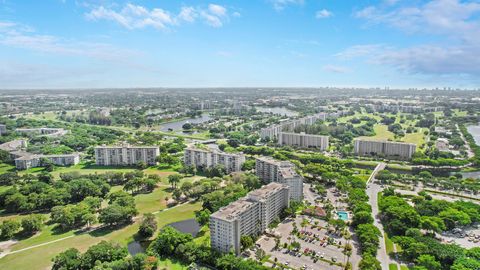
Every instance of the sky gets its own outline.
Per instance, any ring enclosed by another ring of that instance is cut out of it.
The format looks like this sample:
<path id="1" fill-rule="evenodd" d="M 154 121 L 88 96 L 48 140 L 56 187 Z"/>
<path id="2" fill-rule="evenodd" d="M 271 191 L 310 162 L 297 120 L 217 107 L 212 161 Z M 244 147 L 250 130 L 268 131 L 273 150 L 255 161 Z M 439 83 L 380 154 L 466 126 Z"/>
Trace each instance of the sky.
<path id="1" fill-rule="evenodd" d="M 428 0 L 282 0 L 194 1 L 152 0 L 148 1 L 92 0 L 0 0 L 0 89 L 45 88 L 210 87 L 383 87 L 400 88 L 480 88 L 480 0 Z"/>

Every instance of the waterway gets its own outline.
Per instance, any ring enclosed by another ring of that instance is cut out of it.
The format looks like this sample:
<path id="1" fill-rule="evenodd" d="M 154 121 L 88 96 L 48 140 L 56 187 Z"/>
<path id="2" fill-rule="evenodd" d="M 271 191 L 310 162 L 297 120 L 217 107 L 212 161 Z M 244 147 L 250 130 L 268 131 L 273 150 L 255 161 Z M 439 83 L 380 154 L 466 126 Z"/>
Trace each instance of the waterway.
<path id="1" fill-rule="evenodd" d="M 176 132 L 181 131 L 183 130 L 182 126 L 186 123 L 197 124 L 206 122 L 212 119 L 212 117 L 208 114 L 204 114 L 199 117 L 195 118 L 189 118 L 177 121 L 175 121 L 163 124 L 160 127 L 160 131 L 166 132 L 170 131 L 174 131 Z"/>
<path id="2" fill-rule="evenodd" d="M 174 228 L 183 233 L 188 233 L 192 235 L 194 237 L 197 235 L 201 228 L 199 223 L 194 219 L 189 219 L 185 220 L 168 224 L 167 226 L 170 226 Z"/>
<path id="3" fill-rule="evenodd" d="M 476 124 L 478 125 L 473 125 L 467 126 L 467 128 L 468 132 L 472 135 L 476 143 L 476 144 L 480 146 L 480 123 Z"/>
<path id="4" fill-rule="evenodd" d="M 300 115 L 298 114 L 300 113 L 287 109 L 289 108 L 283 107 L 255 107 L 257 111 L 263 112 L 266 113 L 271 113 L 279 115 L 291 117 Z"/>

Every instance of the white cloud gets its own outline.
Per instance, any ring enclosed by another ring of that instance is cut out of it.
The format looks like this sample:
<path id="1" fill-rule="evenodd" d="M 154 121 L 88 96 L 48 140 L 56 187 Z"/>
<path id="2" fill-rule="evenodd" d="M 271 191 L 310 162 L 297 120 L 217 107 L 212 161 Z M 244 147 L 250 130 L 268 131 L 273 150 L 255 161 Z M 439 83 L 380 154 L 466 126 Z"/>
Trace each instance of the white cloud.
<path id="1" fill-rule="evenodd" d="M 219 16 L 217 17 L 222 17 L 227 15 L 227 9 L 224 7 L 219 5 L 213 4 L 209 4 L 208 9 L 212 15 Z"/>
<path id="2" fill-rule="evenodd" d="M 274 9 L 278 11 L 283 10 L 286 6 L 291 5 L 302 5 L 304 4 L 304 0 L 270 0 L 270 1 L 273 5 Z"/>
<path id="3" fill-rule="evenodd" d="M 325 9 L 323 9 L 316 12 L 316 18 L 319 19 L 328 18 L 333 16 L 333 13 L 332 12 Z"/>
<path id="4" fill-rule="evenodd" d="M 419 44 L 402 48 L 397 46 L 373 45 L 366 45 L 354 46 L 345 50 L 336 56 L 346 59 L 364 56 L 368 57 L 370 62 L 392 66 L 397 69 L 409 73 L 439 75 L 450 75 L 454 74 L 471 76 L 479 78 L 480 74 L 480 59 L 475 56 L 480 55 L 480 3 L 473 1 L 447 0 L 432 0 L 419 6 L 414 6 L 409 3 L 399 4 L 395 7 L 389 6 L 369 6 L 355 13 L 356 17 L 367 21 L 370 26 L 379 24 L 386 25 L 405 32 L 411 35 L 419 34 L 424 38 L 429 36 L 436 36 L 429 44 Z"/>
<path id="5" fill-rule="evenodd" d="M 138 54 L 138 52 L 117 48 L 108 44 L 88 42 L 77 42 L 60 38 L 55 36 L 39 34 L 28 27 L 9 22 L 0 22 L 0 44 L 11 47 L 26 49 L 39 52 L 65 55 L 82 56 L 89 57 L 101 60 L 127 62 L 129 58 Z"/>
<path id="6" fill-rule="evenodd" d="M 345 73 L 350 72 L 350 69 L 349 69 L 345 67 L 333 65 L 325 65 L 324 67 L 323 65 L 323 70 L 328 72 L 335 73 Z"/>
<path id="7" fill-rule="evenodd" d="M 128 4 L 125 5 L 122 9 L 116 10 L 102 6 L 95 7 L 84 15 L 87 19 L 92 21 L 105 20 L 113 21 L 130 30 L 151 27 L 161 30 L 165 30 L 185 22 L 193 23 L 200 17 L 205 23 L 213 27 L 221 27 L 229 18 L 227 9 L 223 6 L 215 4 L 209 4 L 207 8 L 198 8 L 190 6 L 185 6 L 181 8 L 180 12 L 176 15 L 170 12 L 160 8 L 149 9 L 138 5 Z"/>
<path id="8" fill-rule="evenodd" d="M 181 11 L 178 16 L 178 18 L 184 21 L 190 22 L 194 22 L 196 17 L 198 16 L 195 9 L 192 7 L 182 7 Z"/>

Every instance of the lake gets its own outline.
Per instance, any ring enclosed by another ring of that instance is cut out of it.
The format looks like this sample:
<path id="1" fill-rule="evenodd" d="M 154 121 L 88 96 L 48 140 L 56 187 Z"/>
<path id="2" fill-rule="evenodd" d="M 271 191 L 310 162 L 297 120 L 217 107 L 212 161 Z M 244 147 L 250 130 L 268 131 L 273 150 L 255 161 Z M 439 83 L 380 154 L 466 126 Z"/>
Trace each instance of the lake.
<path id="1" fill-rule="evenodd" d="M 167 123 L 163 124 L 160 125 L 160 130 L 164 132 L 167 132 L 171 130 L 176 131 L 181 131 L 183 130 L 182 126 L 186 123 L 188 123 L 197 124 L 206 122 L 212 119 L 211 115 L 205 114 L 204 114 L 199 117 L 195 118 L 190 118 L 172 122 Z"/>
<path id="2" fill-rule="evenodd" d="M 476 144 L 480 146 L 480 123 L 476 125 L 472 125 L 468 126 L 467 127 L 468 132 L 472 135 L 476 143 Z"/>
<path id="3" fill-rule="evenodd" d="M 461 173 L 463 178 L 470 178 L 479 179 L 480 177 L 480 171 L 474 171 L 470 172 L 463 172 Z"/>
<path id="4" fill-rule="evenodd" d="M 188 233 L 192 235 L 194 237 L 197 235 L 201 228 L 199 223 L 194 219 L 187 219 L 189 220 L 185 220 L 168 224 L 167 226 L 170 226 L 174 228 L 183 233 Z"/>
<path id="5" fill-rule="evenodd" d="M 260 112 L 278 114 L 276 115 L 288 116 L 290 117 L 299 115 L 300 114 L 296 112 L 288 109 L 285 107 L 255 107 L 256 110 Z"/>

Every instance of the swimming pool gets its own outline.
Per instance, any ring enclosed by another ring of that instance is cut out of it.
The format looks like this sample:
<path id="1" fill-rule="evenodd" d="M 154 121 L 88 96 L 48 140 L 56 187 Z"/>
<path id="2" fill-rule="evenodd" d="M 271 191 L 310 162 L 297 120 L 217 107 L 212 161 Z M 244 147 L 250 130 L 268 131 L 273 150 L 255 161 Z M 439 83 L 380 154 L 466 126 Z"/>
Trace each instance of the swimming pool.
<path id="1" fill-rule="evenodd" d="M 347 221 L 348 219 L 348 213 L 344 211 L 338 211 L 337 214 L 339 219 L 344 220 L 342 221 Z"/>

